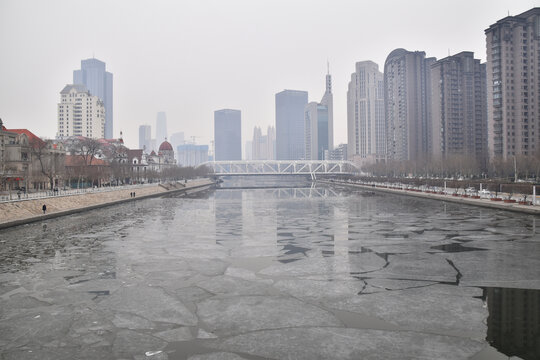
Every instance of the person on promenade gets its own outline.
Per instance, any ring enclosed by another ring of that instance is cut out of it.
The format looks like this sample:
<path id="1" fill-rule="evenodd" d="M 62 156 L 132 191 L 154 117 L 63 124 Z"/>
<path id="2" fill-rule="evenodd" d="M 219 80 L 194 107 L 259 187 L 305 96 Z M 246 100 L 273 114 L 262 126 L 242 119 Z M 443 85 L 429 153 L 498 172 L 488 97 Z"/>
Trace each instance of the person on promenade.
<path id="1" fill-rule="evenodd" d="M 20 189 L 17 193 L 18 198 L 20 201 L 21 197 L 21 193 Z"/>
<path id="2" fill-rule="evenodd" d="M 44 203 L 42 207 L 43 214 L 45 214 L 47 209 L 46 205 Z"/>

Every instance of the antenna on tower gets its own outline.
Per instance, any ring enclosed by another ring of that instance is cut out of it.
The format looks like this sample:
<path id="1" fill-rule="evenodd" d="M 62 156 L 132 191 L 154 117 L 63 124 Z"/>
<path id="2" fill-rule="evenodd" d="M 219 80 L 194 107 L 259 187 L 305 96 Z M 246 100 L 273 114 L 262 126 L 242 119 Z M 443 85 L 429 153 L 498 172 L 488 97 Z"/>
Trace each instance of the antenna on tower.
<path id="1" fill-rule="evenodd" d="M 329 67 L 329 61 L 327 58 L 327 74 L 329 75 L 330 74 Z"/>

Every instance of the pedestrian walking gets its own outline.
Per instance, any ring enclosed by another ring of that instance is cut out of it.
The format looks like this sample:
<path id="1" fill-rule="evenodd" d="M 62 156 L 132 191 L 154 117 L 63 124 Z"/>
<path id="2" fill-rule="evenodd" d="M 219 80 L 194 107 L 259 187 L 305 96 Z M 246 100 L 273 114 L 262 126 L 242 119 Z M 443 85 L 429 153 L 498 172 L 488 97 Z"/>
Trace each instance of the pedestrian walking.
<path id="1" fill-rule="evenodd" d="M 42 207 L 43 214 L 46 214 L 47 207 L 44 203 Z"/>
<path id="2" fill-rule="evenodd" d="M 134 191 L 133 193 L 133 197 L 135 197 L 136 196 Z"/>
<path id="3" fill-rule="evenodd" d="M 21 193 L 20 189 L 17 193 L 18 198 L 20 201 L 21 197 Z"/>

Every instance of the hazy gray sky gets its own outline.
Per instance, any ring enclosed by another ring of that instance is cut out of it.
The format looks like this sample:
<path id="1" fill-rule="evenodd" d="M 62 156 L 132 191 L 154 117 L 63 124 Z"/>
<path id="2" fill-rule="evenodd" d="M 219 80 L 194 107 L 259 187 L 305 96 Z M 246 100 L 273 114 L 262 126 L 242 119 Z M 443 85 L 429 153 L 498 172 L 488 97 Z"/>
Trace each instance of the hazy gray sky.
<path id="1" fill-rule="evenodd" d="M 346 142 L 346 94 L 348 81 L 357 61 L 372 60 L 382 69 L 387 55 L 396 48 L 425 51 L 427 55 L 439 58 L 462 51 L 474 51 L 476 57 L 485 61 L 485 28 L 509 14 L 516 15 L 540 4 L 539 0 L 460 0 L 444 1 L 426 0 L 330 1 L 308 0 L 226 0 L 158 1 L 0 0 L 0 116 L 8 128 L 28 128 L 39 136 L 54 137 L 56 133 L 57 105 L 62 88 L 72 81 L 72 70 L 80 68 L 80 60 L 94 56 L 107 63 L 107 70 L 114 74 L 114 137 L 122 131 L 128 146 L 138 147 L 138 125 L 152 124 L 154 137 L 156 112 L 167 112 L 169 134 L 184 130 L 187 139 L 197 135 L 197 142 L 208 144 L 213 137 L 213 111 L 222 108 L 240 109 L 242 113 L 242 141 L 251 140 L 254 125 L 265 127 L 275 122 L 274 94 L 284 89 L 307 90 L 311 101 L 319 101 L 323 94 L 327 58 L 333 75 L 335 144 Z"/>

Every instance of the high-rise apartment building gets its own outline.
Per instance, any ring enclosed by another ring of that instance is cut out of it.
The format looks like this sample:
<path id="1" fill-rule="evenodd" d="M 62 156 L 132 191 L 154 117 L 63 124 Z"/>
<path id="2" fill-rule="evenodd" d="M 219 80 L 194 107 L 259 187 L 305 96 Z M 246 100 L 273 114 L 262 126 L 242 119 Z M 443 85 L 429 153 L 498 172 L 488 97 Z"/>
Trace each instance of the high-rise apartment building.
<path id="1" fill-rule="evenodd" d="M 429 135 L 431 131 L 431 90 L 430 69 L 436 58 L 425 58 L 425 52 L 416 51 L 412 52 L 402 49 L 396 49 L 390 53 L 385 62 L 384 72 L 386 137 L 386 147 L 387 159 L 399 161 L 409 160 L 414 161 L 429 158 Z"/>
<path id="2" fill-rule="evenodd" d="M 349 158 L 360 164 L 370 164 L 385 160 L 386 156 L 386 141 L 384 97 L 384 78 L 382 73 L 380 72 L 377 64 L 371 61 L 362 61 L 356 63 L 356 70 L 351 76 L 351 80 L 348 87 L 347 100 L 348 145 L 347 154 Z"/>
<path id="3" fill-rule="evenodd" d="M 242 160 L 241 125 L 241 110 L 223 109 L 214 112 L 214 130 L 215 152 L 215 161 L 230 160 Z"/>
<path id="4" fill-rule="evenodd" d="M 92 59 L 81 60 L 81 70 L 73 70 L 73 84 L 84 84 L 93 96 L 98 96 L 104 104 L 105 112 L 105 138 L 109 139 L 113 139 L 113 74 L 106 71 L 106 64 L 98 59 L 92 58 Z"/>
<path id="5" fill-rule="evenodd" d="M 142 125 L 140 126 L 139 127 L 139 149 L 143 149 L 148 153 L 152 150 L 151 147 L 151 126 L 149 125 Z"/>
<path id="6" fill-rule="evenodd" d="M 308 102 L 308 92 L 304 91 L 290 90 L 285 90 L 275 95 L 276 115 L 276 160 L 299 160 L 305 158 L 304 141 L 304 109 Z"/>
<path id="7" fill-rule="evenodd" d="M 491 157 L 504 159 L 511 158 L 515 155 L 529 155 L 538 154 L 540 147 L 540 8 L 538 7 L 516 16 L 508 16 L 498 21 L 485 30 L 487 51 L 488 121 L 488 149 Z"/>
<path id="8" fill-rule="evenodd" d="M 80 84 L 75 84 L 71 85 L 66 85 L 61 92 L 61 100 L 58 106 L 57 138 L 62 139 L 71 136 L 82 136 L 95 139 L 104 138 L 105 134 L 105 108 L 102 100 L 98 97 L 92 95 L 84 85 Z"/>
<path id="9" fill-rule="evenodd" d="M 432 107 L 431 116 L 430 153 L 435 160 L 451 155 L 464 155 L 475 158 L 480 161 L 479 166 L 485 166 L 487 158 L 487 128 L 486 65 L 475 59 L 473 52 L 462 52 L 440 60 L 431 66 L 431 86 L 432 94 L 431 103 Z"/>
<path id="10" fill-rule="evenodd" d="M 185 144 L 177 146 L 178 161 L 178 165 L 186 167 L 188 166 L 195 167 L 204 162 L 208 161 L 208 145 Z"/>
<path id="11" fill-rule="evenodd" d="M 326 76 L 326 90 L 320 103 L 315 102 L 311 102 L 306 105 L 304 109 L 304 151 L 306 160 L 325 160 L 329 155 L 329 151 L 333 150 L 333 99 L 331 79 L 329 72 Z"/>
<path id="12" fill-rule="evenodd" d="M 160 143 L 167 140 L 168 133 L 167 132 L 167 126 L 166 113 L 164 112 L 159 112 L 157 113 L 156 126 L 156 143 Z"/>

